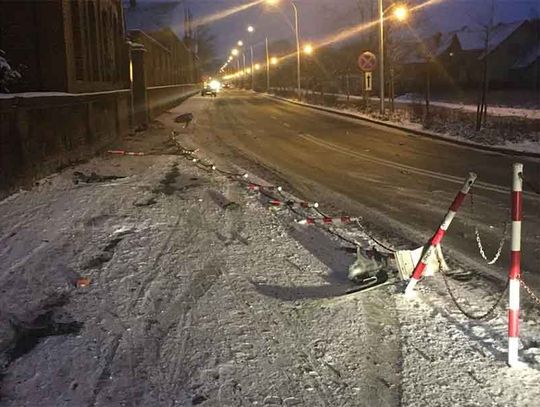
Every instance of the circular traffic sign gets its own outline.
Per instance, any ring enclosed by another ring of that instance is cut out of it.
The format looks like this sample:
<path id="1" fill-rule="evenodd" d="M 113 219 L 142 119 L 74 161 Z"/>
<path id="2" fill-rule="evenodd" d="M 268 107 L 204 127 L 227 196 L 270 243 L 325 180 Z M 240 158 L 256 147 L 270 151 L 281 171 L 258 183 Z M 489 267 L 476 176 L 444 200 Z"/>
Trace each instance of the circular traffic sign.
<path id="1" fill-rule="evenodd" d="M 361 70 L 368 72 L 370 72 L 374 70 L 376 66 L 377 60 L 376 56 L 372 52 L 366 51 L 359 56 L 358 61 L 358 65 Z"/>

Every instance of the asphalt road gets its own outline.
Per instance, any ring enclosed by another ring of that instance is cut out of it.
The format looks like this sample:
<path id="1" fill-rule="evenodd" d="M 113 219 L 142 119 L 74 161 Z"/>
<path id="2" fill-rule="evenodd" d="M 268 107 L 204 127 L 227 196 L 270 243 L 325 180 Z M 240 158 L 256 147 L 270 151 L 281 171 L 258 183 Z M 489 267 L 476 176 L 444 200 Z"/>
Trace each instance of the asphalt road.
<path id="1" fill-rule="evenodd" d="M 264 168 L 264 176 L 270 171 L 277 180 L 283 180 L 302 197 L 354 215 L 360 214 L 379 234 L 392 240 L 392 234 L 422 244 L 434 233 L 469 171 L 478 173 L 478 180 L 473 189 L 473 203 L 468 199 L 451 226 L 443 244 L 453 257 L 472 270 L 482 271 L 504 278 L 507 272 L 510 247 L 508 238 L 501 258 L 495 266 L 487 266 L 480 257 L 473 227 L 478 226 L 488 256 L 493 256 L 503 235 L 505 221 L 509 221 L 512 162 L 523 162 L 525 176 L 535 181 L 540 177 L 540 160 L 482 151 L 435 140 L 349 118 L 313 110 L 252 93 L 230 90 L 209 101 L 204 114 L 198 118 L 197 142 L 212 153 L 244 166 L 249 162 L 259 164 L 250 169 Z M 531 192 L 525 194 L 522 252 L 525 276 L 536 287 L 540 286 L 540 197 Z"/>

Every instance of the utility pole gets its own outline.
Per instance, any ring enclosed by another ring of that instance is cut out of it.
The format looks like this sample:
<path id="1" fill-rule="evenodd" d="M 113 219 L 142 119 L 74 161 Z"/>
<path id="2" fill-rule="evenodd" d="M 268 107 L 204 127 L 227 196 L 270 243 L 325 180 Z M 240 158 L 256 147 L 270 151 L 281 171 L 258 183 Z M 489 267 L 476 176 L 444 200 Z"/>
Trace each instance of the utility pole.
<path id="1" fill-rule="evenodd" d="M 253 47 L 251 44 L 250 48 L 251 58 L 251 89 L 254 90 L 254 60 Z"/>
<path id="2" fill-rule="evenodd" d="M 384 66 L 384 21 L 383 0 L 378 0 L 379 22 L 379 74 L 380 114 L 384 116 L 385 106 L 385 102 L 384 97 L 385 93 Z"/>
<path id="3" fill-rule="evenodd" d="M 301 99 L 301 66 L 300 68 L 301 60 L 300 50 L 299 29 L 299 23 L 298 12 L 297 7 L 294 2 L 291 1 L 294 10 L 295 18 L 295 33 L 296 37 L 297 55 L 297 95 L 298 99 Z"/>

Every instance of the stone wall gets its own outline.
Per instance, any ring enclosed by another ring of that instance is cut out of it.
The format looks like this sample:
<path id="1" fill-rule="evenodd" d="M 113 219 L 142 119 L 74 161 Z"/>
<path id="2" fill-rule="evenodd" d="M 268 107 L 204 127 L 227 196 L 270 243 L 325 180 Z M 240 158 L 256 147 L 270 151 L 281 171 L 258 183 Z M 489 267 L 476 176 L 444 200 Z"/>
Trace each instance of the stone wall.
<path id="1" fill-rule="evenodd" d="M 21 185 L 56 171 L 61 168 L 72 163 L 89 158 L 129 131 L 130 109 L 131 94 L 129 90 L 86 94 L 25 94 L 3 95 L 0 99 L 0 197 L 5 196 Z"/>
<path id="2" fill-rule="evenodd" d="M 196 93 L 201 89 L 200 85 L 194 84 L 188 84 L 184 85 L 176 85 L 151 87 L 147 88 L 148 104 L 148 110 L 150 119 L 154 119 L 166 110 L 171 108 L 177 105 L 190 96 Z"/>

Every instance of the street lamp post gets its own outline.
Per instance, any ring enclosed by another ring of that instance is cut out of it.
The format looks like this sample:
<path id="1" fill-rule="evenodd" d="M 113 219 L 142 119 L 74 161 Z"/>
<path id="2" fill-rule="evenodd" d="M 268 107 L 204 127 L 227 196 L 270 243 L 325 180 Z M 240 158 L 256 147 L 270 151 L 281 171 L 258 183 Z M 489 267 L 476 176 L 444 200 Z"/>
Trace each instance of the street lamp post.
<path id="1" fill-rule="evenodd" d="M 301 65 L 300 67 L 301 61 L 300 48 L 299 23 L 298 10 L 296 5 L 293 0 L 289 0 L 292 6 L 294 11 L 295 23 L 295 31 L 297 54 L 297 96 L 300 100 L 301 84 Z M 265 0 L 268 5 L 272 6 L 276 6 L 280 0 Z"/>
<path id="2" fill-rule="evenodd" d="M 253 47 L 251 44 L 250 48 L 251 60 L 251 89 L 254 90 L 254 60 Z"/>
<path id="3" fill-rule="evenodd" d="M 385 94 L 384 62 L 384 18 L 385 12 L 393 8 L 394 10 L 394 17 L 400 21 L 404 21 L 408 15 L 408 11 L 405 5 L 399 5 L 395 3 L 391 5 L 385 11 L 383 8 L 383 0 L 378 0 L 379 22 L 379 88 L 380 94 L 380 114 L 384 116 L 385 106 L 385 102 L 384 98 Z"/>
<path id="4" fill-rule="evenodd" d="M 301 59 L 300 52 L 299 26 L 298 12 L 297 7 L 293 1 L 291 1 L 294 10 L 295 18 L 295 31 L 297 51 L 297 96 L 299 100 L 301 96 L 301 68 L 300 64 Z"/>
<path id="5" fill-rule="evenodd" d="M 253 42 L 251 39 L 250 44 L 251 64 L 251 88 L 253 91 L 254 87 L 254 59 L 253 46 Z M 255 28 L 251 25 L 247 27 L 247 32 L 251 34 L 253 34 L 255 32 Z"/>
<path id="6" fill-rule="evenodd" d="M 378 0 L 379 20 L 379 86 L 380 108 L 380 114 L 384 116 L 385 104 L 384 97 L 385 93 L 384 88 L 384 29 L 384 21 L 383 0 Z"/>

